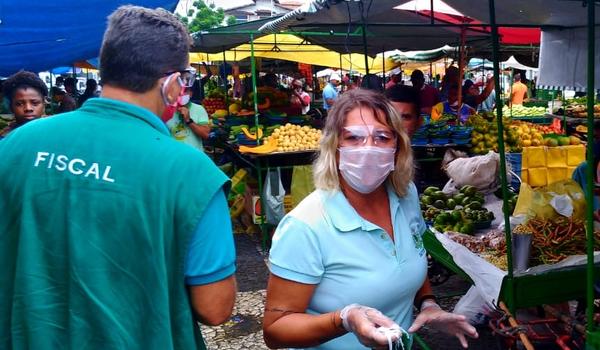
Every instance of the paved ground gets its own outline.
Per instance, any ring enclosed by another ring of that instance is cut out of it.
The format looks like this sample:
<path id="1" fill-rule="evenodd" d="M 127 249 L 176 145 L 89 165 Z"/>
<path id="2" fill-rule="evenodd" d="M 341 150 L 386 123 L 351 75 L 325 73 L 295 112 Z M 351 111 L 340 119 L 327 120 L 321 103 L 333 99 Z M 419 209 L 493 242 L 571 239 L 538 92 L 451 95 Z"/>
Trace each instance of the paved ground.
<path id="1" fill-rule="evenodd" d="M 237 265 L 238 269 L 236 276 L 238 281 L 239 292 L 234 312 L 230 321 L 218 327 L 201 327 L 209 350 L 256 350 L 269 349 L 263 344 L 261 325 L 268 271 L 264 257 L 261 253 L 259 242 L 251 236 L 244 234 L 237 234 L 235 239 L 238 259 Z M 455 350 L 462 349 L 457 340 L 444 334 L 432 330 L 424 329 L 418 333 L 425 341 L 431 349 Z M 448 281 L 434 288 L 437 296 L 464 293 L 470 285 L 453 275 Z M 498 349 L 496 342 L 488 329 L 481 329 L 480 338 L 470 342 L 470 349 L 493 350 Z M 447 310 L 451 310 L 460 297 L 455 296 L 441 299 L 440 304 Z M 422 349 L 414 345 L 413 349 Z"/>

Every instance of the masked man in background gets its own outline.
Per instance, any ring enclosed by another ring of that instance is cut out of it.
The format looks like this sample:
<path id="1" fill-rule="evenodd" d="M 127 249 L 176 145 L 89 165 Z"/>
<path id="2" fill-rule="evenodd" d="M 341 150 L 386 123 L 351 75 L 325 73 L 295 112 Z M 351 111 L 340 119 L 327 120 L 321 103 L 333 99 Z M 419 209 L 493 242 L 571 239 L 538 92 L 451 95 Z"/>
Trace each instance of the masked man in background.
<path id="1" fill-rule="evenodd" d="M 166 120 L 166 124 L 170 131 L 172 136 L 176 139 L 203 151 L 203 140 L 208 139 L 210 131 L 209 118 L 207 113 L 203 106 L 190 102 L 194 91 L 190 88 L 186 88 L 185 93 L 177 100 L 177 105 L 166 110 L 163 119 Z M 194 72 L 190 72 L 192 75 Z"/>

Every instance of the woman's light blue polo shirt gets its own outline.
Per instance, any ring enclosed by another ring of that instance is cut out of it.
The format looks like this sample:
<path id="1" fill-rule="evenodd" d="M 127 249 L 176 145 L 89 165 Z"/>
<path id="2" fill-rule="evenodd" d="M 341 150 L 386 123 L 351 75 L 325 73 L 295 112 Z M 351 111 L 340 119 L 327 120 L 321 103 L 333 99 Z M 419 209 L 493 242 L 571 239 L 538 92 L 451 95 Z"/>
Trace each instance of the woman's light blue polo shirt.
<path id="1" fill-rule="evenodd" d="M 306 284 L 318 284 L 308 307 L 307 313 L 320 314 L 338 310 L 351 303 L 355 303 L 376 308 L 395 321 L 404 329 L 408 329 L 412 322 L 412 307 L 415 295 L 425 281 L 427 268 L 426 254 L 421 237 L 426 228 L 420 209 L 416 187 L 411 183 L 406 197 L 398 197 L 391 186 L 387 185 L 394 232 L 394 242 L 382 228 L 362 218 L 350 204 L 342 192 L 317 190 L 308 196 L 281 221 L 275 233 L 269 259 L 271 272 L 282 278 Z M 365 349 L 354 335 L 349 333 L 312 349 Z"/>

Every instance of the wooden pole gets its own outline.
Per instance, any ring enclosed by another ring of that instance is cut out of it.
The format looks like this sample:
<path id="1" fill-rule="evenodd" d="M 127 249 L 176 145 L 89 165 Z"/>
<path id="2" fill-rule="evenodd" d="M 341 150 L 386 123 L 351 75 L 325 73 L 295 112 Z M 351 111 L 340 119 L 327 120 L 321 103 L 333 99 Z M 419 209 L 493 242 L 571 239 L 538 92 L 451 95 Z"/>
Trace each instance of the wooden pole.
<path id="1" fill-rule="evenodd" d="M 518 327 L 519 325 L 515 318 L 512 315 L 504 303 L 504 302 L 500 301 L 499 304 L 500 308 L 506 313 L 508 321 L 511 327 Z M 519 332 L 519 337 L 525 348 L 525 349 L 529 350 L 533 350 L 535 349 L 533 345 L 529 340 L 525 334 L 521 332 Z"/>
<path id="2" fill-rule="evenodd" d="M 463 100 L 462 95 L 462 83 L 464 75 L 464 64 L 465 56 L 464 52 L 465 38 L 465 28 L 461 28 L 461 33 L 459 51 L 459 65 L 458 88 L 458 100 L 457 121 L 460 121 L 460 113 Z"/>

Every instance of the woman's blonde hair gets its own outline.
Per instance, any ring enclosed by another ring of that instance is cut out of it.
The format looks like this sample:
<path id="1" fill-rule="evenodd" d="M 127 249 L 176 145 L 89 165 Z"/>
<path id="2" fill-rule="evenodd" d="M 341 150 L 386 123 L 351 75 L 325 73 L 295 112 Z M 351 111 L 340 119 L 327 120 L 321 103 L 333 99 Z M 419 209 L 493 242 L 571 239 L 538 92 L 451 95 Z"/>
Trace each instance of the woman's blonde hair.
<path id="1" fill-rule="evenodd" d="M 340 134 L 343 128 L 347 116 L 354 108 L 370 108 L 378 119 L 392 128 L 397 136 L 395 168 L 388 177 L 396 193 L 401 197 L 406 195 L 408 186 L 413 178 L 414 171 L 413 156 L 410 140 L 402 125 L 401 118 L 394 108 L 382 94 L 369 90 L 359 88 L 348 91 L 340 96 L 328 113 L 326 122 L 320 142 L 320 150 L 313 165 L 313 175 L 316 188 L 326 190 L 339 190 L 339 182 L 337 158 L 336 158 Z"/>

